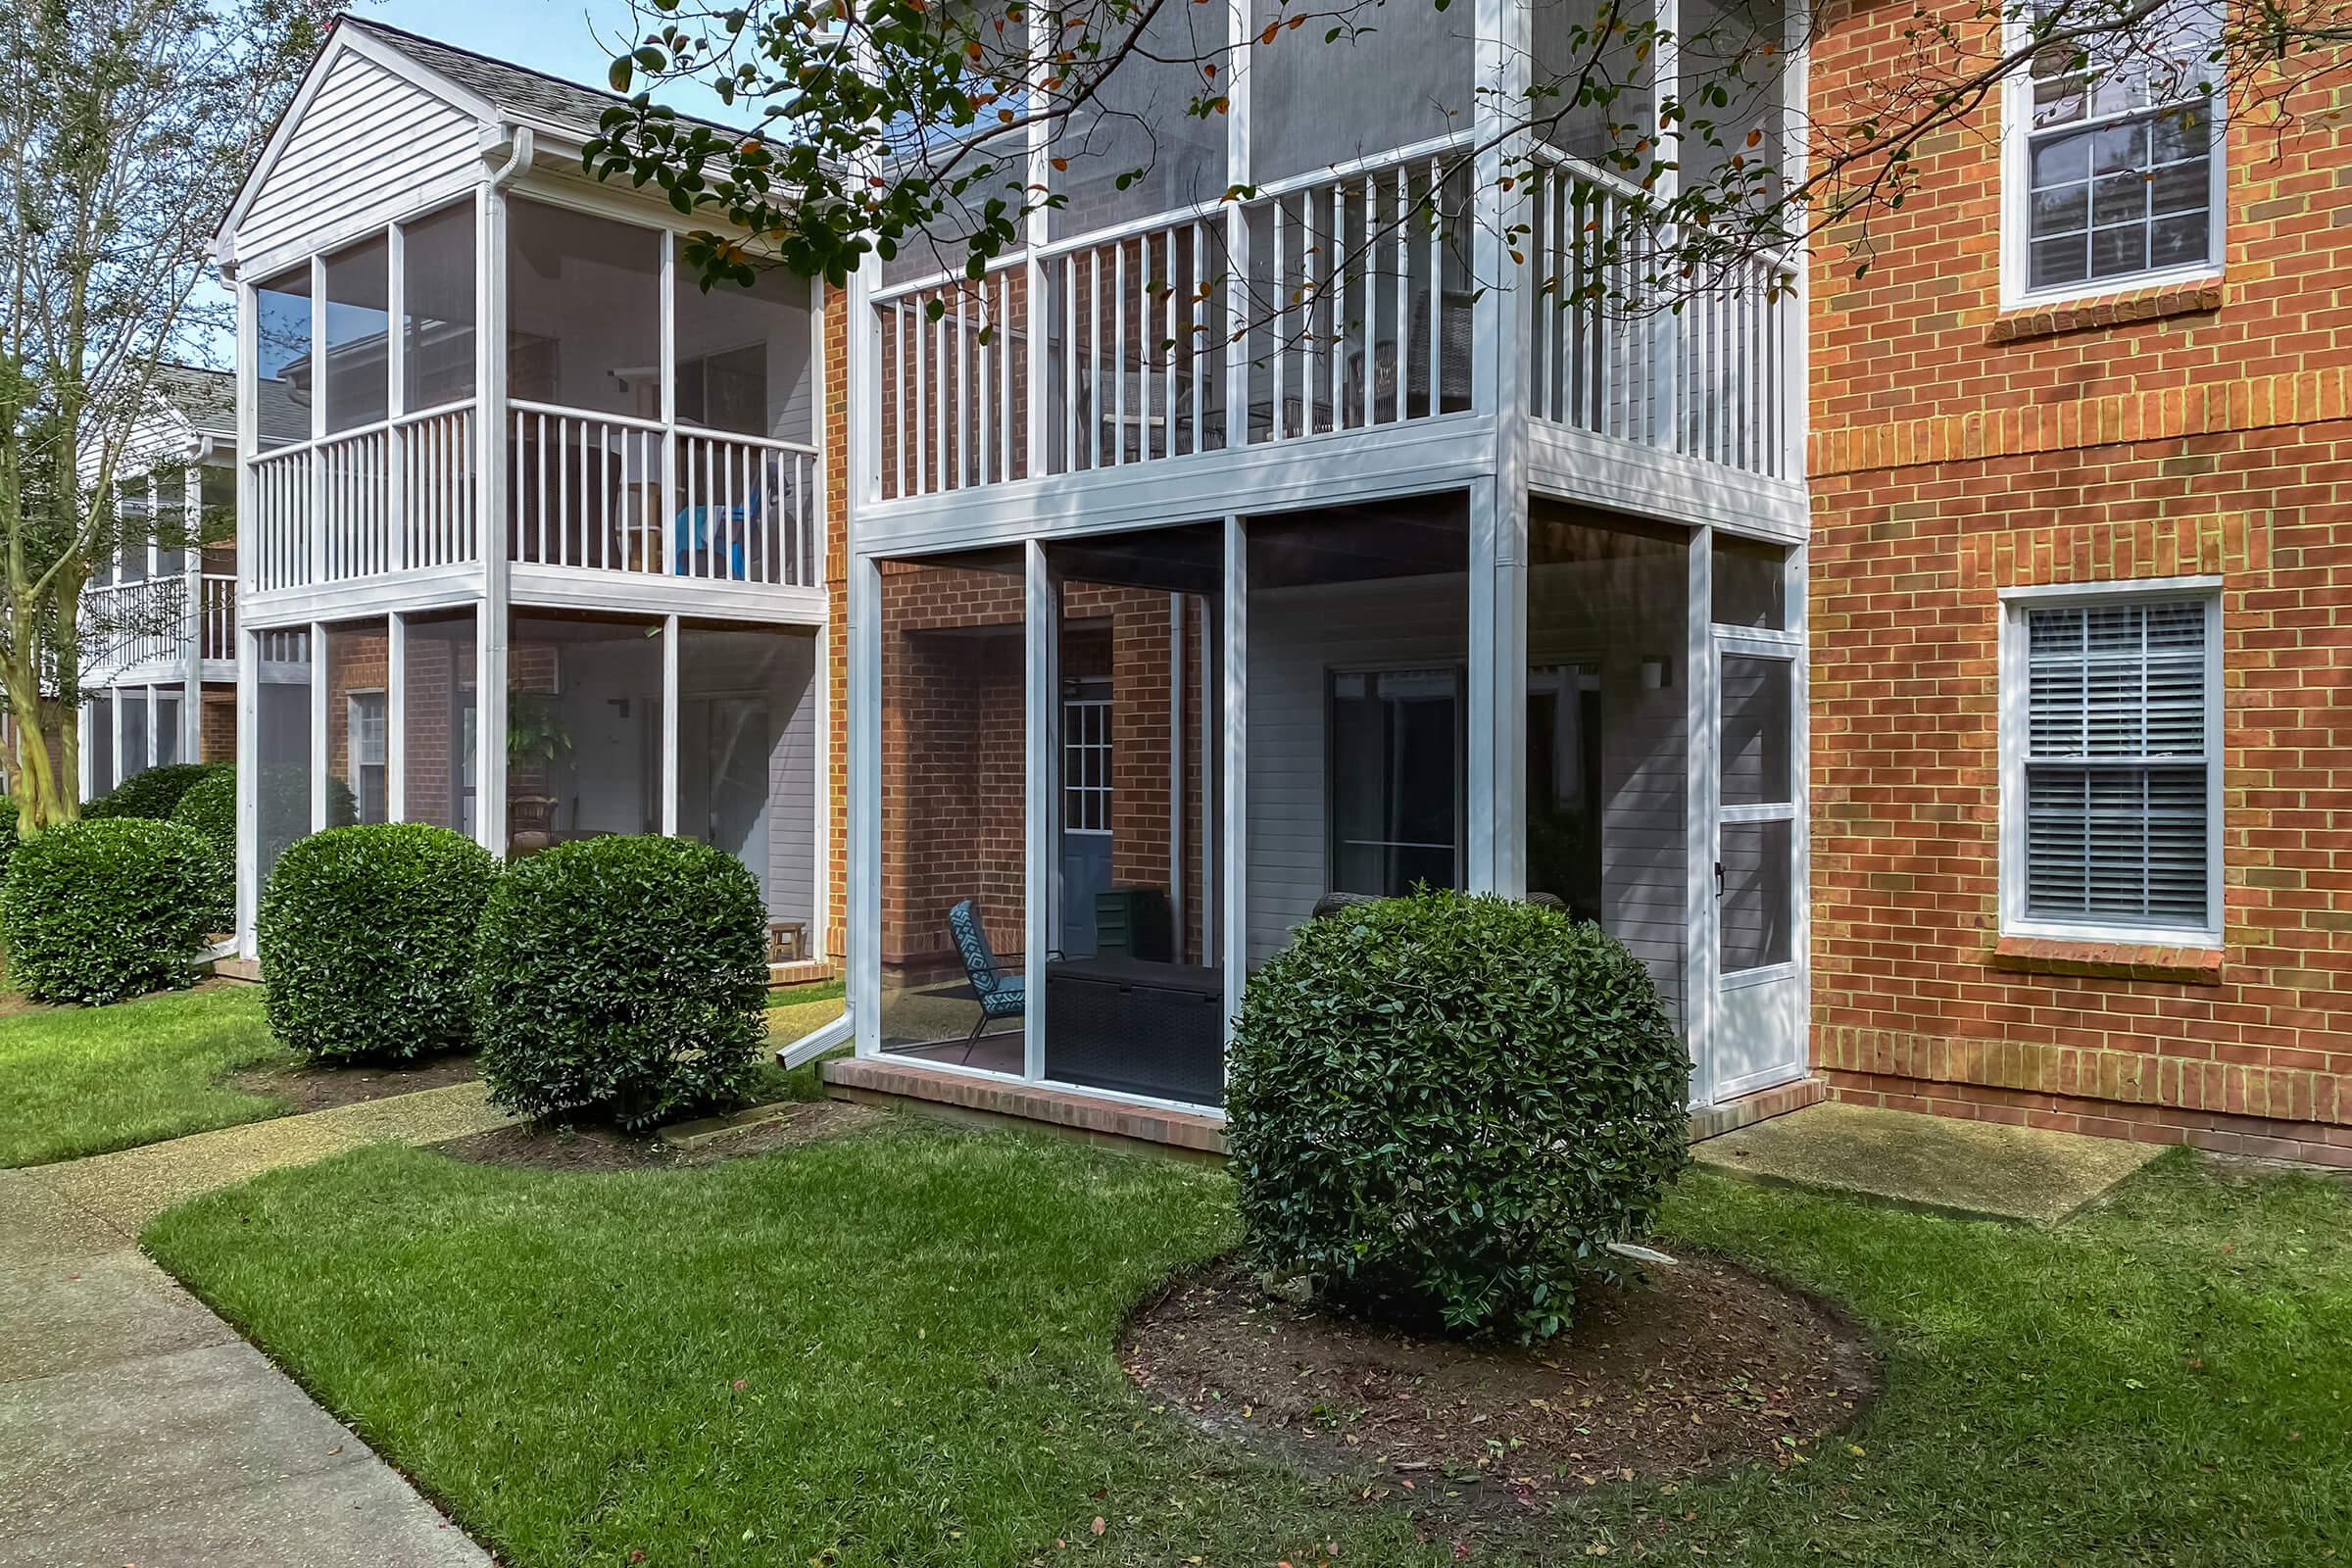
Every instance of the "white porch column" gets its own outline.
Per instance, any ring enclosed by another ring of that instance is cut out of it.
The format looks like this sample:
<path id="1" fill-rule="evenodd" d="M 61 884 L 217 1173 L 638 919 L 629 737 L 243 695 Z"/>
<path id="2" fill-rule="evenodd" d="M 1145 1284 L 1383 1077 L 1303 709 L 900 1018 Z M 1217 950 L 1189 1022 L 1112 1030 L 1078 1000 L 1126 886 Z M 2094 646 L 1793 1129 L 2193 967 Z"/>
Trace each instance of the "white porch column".
<path id="1" fill-rule="evenodd" d="M 1712 1102 L 1711 1049 L 1719 1001 L 1716 809 L 1718 786 L 1716 671 L 1711 630 L 1713 530 L 1702 525 L 1690 533 L 1687 576 L 1686 724 L 1688 764 L 1685 819 L 1687 867 L 1683 1017 L 1686 1044 L 1694 1064 L 1691 1097 L 1694 1102 Z"/>
<path id="2" fill-rule="evenodd" d="M 386 750 L 385 820 L 389 822 L 407 821 L 405 780 L 407 767 L 406 708 L 406 662 L 407 615 L 396 611 L 387 616 L 385 699 Z"/>
<path id="3" fill-rule="evenodd" d="M 203 597 L 202 463 L 192 463 L 184 473 L 181 501 L 183 557 L 182 569 L 183 607 L 182 629 L 182 690 L 178 717 L 178 756 L 183 764 L 202 761 L 203 638 L 204 610 Z"/>
<path id="4" fill-rule="evenodd" d="M 1517 898 L 1525 892 L 1526 571 L 1528 521 L 1527 270 L 1510 256 L 1512 237 L 1524 230 L 1531 211 L 1530 183 L 1521 176 L 1505 187 L 1505 172 L 1526 170 L 1528 132 L 1511 128 L 1526 120 L 1532 45 L 1530 10 L 1510 0 L 1476 0 L 1477 152 L 1473 179 L 1475 306 L 1473 408 L 1495 421 L 1495 471 L 1469 487 L 1469 527 L 1466 887 Z"/>
<path id="5" fill-rule="evenodd" d="M 506 201 L 500 192 L 486 184 L 480 189 L 477 213 L 477 377 L 479 461 L 476 465 L 478 538 L 482 590 L 476 619 L 476 838 L 490 852 L 503 858 L 507 848 L 507 724 L 512 519 L 507 497 L 506 300 Z"/>
<path id="6" fill-rule="evenodd" d="M 309 643 L 310 766 L 311 814 L 309 828 L 314 834 L 329 825 L 327 656 L 325 623 L 312 622 L 308 628 Z"/>
<path id="7" fill-rule="evenodd" d="M 236 563 L 236 617 L 232 645 L 236 667 L 234 760 L 235 797 L 235 930 L 239 955 L 249 959 L 258 956 L 254 932 L 258 850 L 256 805 L 258 785 L 258 641 L 244 624 L 244 610 L 258 577 L 258 555 L 241 540 Z M 253 489 L 249 464 L 258 451 L 257 313 L 253 287 L 240 279 L 236 285 L 237 315 L 236 332 L 237 440 L 235 456 L 236 493 L 240 512 Z"/>
<path id="8" fill-rule="evenodd" d="M 882 779 L 880 569 L 877 562 L 852 554 L 847 563 L 847 604 L 843 641 L 847 681 L 848 766 L 847 787 L 847 997 L 853 1016 L 858 1056 L 879 1054 L 881 879 L 881 783 Z"/>
<path id="9" fill-rule="evenodd" d="M 662 616 L 662 674 L 661 725 L 660 801 L 661 833 L 675 838 L 679 831 L 679 734 L 680 669 L 679 617 L 673 613 Z"/>
<path id="10" fill-rule="evenodd" d="M 258 804 L 260 748 L 258 703 L 261 635 L 240 626 L 237 633 L 237 671 L 235 759 L 236 825 L 235 886 L 237 949 L 246 958 L 258 958 L 255 930 L 258 907 Z"/>
<path id="11" fill-rule="evenodd" d="M 1220 675 L 1216 710 L 1221 767 L 1216 791 L 1222 821 L 1219 870 L 1215 880 L 1216 936 L 1219 941 L 1228 1024 L 1240 1013 L 1249 972 L 1247 840 L 1247 643 L 1249 579 L 1246 523 L 1238 514 L 1224 518 L 1222 627 L 1219 638 Z"/>
<path id="12" fill-rule="evenodd" d="M 1024 1076 L 1033 1080 L 1045 1075 L 1045 1019 L 1046 953 L 1055 945 L 1058 915 L 1054 874 L 1056 791 L 1054 787 L 1058 706 L 1056 684 L 1058 599 L 1040 540 L 1023 541 L 1025 683 L 1024 855 Z"/>

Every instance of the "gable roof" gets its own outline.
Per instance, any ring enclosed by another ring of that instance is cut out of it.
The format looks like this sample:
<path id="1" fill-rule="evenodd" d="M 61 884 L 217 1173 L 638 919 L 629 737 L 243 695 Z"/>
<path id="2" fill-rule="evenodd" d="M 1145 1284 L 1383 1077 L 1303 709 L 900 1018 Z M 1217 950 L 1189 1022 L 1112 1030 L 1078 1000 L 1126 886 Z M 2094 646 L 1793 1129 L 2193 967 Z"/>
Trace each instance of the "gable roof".
<path id="1" fill-rule="evenodd" d="M 496 106 L 501 113 L 566 130 L 584 139 L 599 134 L 603 113 L 625 100 L 621 95 L 495 59 L 344 12 L 333 24 L 372 36 L 415 63 Z M 681 114 L 680 121 L 706 125 L 732 138 L 749 134 L 743 129 Z"/>

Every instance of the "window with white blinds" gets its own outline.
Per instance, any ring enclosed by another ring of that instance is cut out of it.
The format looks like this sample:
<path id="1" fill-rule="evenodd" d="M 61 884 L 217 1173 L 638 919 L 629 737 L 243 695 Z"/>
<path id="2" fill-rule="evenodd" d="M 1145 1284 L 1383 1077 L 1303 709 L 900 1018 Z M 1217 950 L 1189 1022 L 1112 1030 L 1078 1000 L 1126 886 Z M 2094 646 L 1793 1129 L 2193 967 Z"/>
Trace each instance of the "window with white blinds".
<path id="1" fill-rule="evenodd" d="M 2013 774 L 2012 819 L 2023 818 L 2013 868 L 2023 887 L 2010 907 L 2027 923 L 2103 929 L 2176 929 L 2194 936 L 2215 927 L 2214 847 L 2219 813 L 2214 766 L 2214 601 L 2202 596 L 2022 606 L 2015 648 L 2023 657 L 2022 768 Z"/>

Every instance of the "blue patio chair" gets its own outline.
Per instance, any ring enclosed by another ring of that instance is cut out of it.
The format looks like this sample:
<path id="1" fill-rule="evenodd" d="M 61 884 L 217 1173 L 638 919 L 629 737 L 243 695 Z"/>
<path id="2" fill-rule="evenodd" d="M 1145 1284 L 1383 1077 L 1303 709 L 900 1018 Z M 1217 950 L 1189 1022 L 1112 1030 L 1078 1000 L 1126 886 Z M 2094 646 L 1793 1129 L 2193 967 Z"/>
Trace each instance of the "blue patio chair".
<path id="1" fill-rule="evenodd" d="M 1002 969 L 986 936 L 975 903 L 969 899 L 957 902 L 949 911 L 950 930 L 982 1011 L 965 1042 L 962 1060 L 967 1063 L 972 1050 L 991 1021 L 1023 1018 L 1025 1004 L 1025 980 L 1017 968 L 1008 975 Z"/>

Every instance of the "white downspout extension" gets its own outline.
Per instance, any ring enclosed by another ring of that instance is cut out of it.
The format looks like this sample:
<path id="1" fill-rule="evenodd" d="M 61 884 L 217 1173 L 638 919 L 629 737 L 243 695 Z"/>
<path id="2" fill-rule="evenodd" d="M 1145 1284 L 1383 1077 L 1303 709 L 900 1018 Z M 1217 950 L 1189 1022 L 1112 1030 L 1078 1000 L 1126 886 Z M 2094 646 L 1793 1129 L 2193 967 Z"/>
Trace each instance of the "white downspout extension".
<path id="1" fill-rule="evenodd" d="M 844 1011 L 838 1016 L 777 1051 L 776 1058 L 780 1066 L 788 1070 L 797 1068 L 853 1040 L 855 1029 L 855 1021 L 845 997 Z"/>

